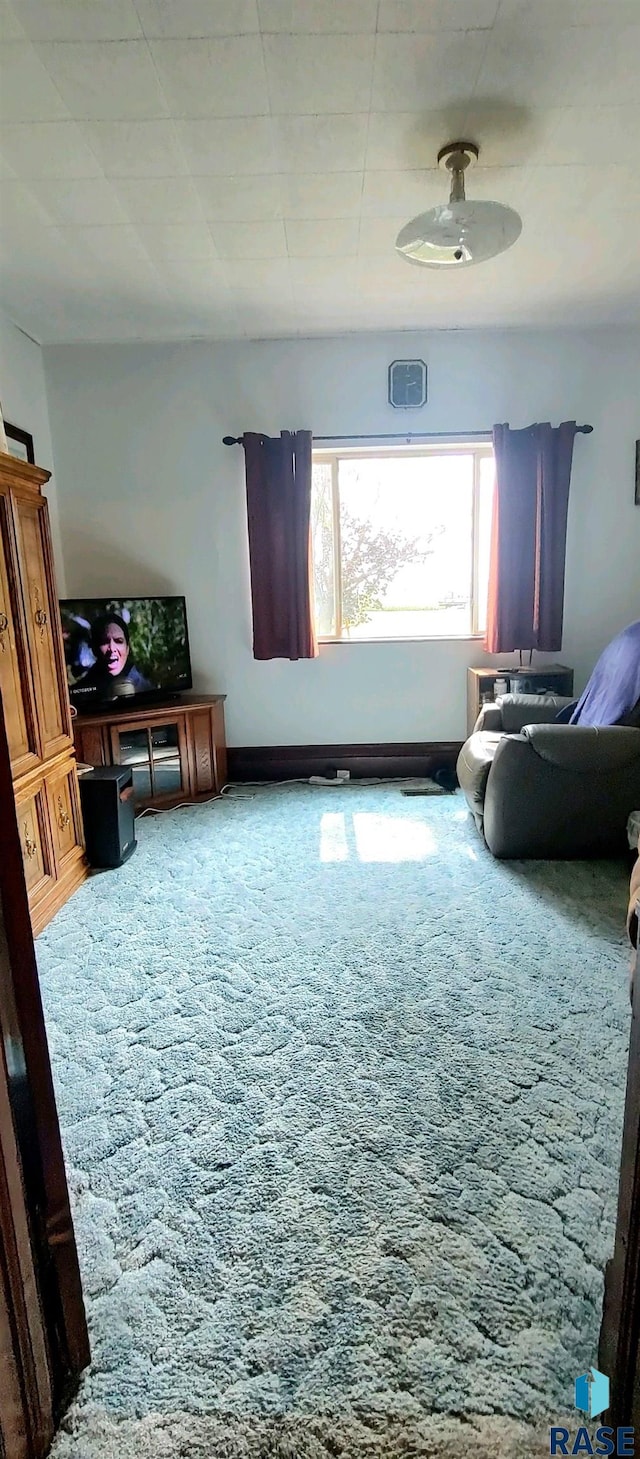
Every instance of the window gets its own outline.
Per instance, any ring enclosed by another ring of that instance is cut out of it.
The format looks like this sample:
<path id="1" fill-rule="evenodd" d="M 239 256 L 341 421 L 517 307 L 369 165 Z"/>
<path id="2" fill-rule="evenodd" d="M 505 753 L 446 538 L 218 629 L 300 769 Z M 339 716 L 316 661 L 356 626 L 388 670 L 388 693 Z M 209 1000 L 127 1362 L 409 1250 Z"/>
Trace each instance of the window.
<path id="1" fill-rule="evenodd" d="M 373 449 L 313 451 L 312 540 L 316 625 L 319 637 L 337 640 L 462 637 L 480 633 L 485 629 L 494 473 L 493 447 L 489 442 L 463 444 L 438 442 L 437 446 L 401 447 L 382 452 Z"/>

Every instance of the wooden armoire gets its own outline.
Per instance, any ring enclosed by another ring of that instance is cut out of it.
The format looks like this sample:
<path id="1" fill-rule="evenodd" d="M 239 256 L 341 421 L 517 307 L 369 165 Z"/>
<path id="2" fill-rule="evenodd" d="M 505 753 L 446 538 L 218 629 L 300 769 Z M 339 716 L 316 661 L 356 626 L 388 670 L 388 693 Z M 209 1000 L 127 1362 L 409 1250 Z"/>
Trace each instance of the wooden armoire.
<path id="1" fill-rule="evenodd" d="M 90 1357 L 80 1275 L 36 963 L 4 720 L 0 703 L 0 1454 L 3 1459 L 44 1459 L 55 1430 Z"/>
<path id="2" fill-rule="evenodd" d="M 47 503 L 42 490 L 51 473 L 0 452 L 0 690 L 3 701 L 19 829 L 33 930 L 36 936 L 87 874 L 77 778 Z"/>

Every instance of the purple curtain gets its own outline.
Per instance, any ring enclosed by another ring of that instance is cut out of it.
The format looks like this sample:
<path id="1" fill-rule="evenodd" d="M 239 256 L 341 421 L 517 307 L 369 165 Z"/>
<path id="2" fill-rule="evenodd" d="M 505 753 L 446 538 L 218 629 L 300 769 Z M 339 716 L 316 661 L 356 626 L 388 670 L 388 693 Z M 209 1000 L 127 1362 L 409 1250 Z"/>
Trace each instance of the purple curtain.
<path id="1" fill-rule="evenodd" d="M 253 624 L 253 652 L 256 659 L 286 658 L 292 660 L 316 657 L 318 652 L 313 617 L 311 582 L 311 534 L 312 434 L 308 431 L 282 432 L 278 439 L 254 433 L 244 433 L 245 462 Z"/>
<path id="2" fill-rule="evenodd" d="M 536 424 L 524 430 L 511 430 L 507 424 L 495 425 L 493 434 L 496 465 L 496 483 L 493 508 L 486 646 L 490 653 L 505 653 L 520 649 L 559 650 L 562 644 L 566 535 L 571 467 L 576 422 L 565 422 L 555 429 L 548 423 Z"/>

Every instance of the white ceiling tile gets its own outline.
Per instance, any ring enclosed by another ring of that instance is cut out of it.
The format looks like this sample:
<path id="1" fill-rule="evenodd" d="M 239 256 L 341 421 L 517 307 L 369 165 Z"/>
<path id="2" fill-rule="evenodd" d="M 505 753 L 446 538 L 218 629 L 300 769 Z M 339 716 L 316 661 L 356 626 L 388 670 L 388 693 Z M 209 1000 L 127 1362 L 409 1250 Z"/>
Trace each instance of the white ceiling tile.
<path id="1" fill-rule="evenodd" d="M 144 33 L 149 38 L 182 39 L 237 35 L 259 31 L 259 26 L 256 0 L 136 0 L 137 9 Z"/>
<path id="2" fill-rule="evenodd" d="M 216 116 L 254 116 L 268 113 L 269 107 L 260 36 L 245 35 L 215 39 L 150 41 L 149 45 L 174 115 L 182 118 Z"/>
<path id="3" fill-rule="evenodd" d="M 263 43 L 272 113 L 310 114 L 361 112 L 369 108 L 375 37 L 371 35 L 270 35 L 265 35 Z"/>
<path id="4" fill-rule="evenodd" d="M 401 229 L 407 222 L 407 216 L 405 212 L 396 216 L 368 217 L 362 219 L 360 225 L 358 253 L 362 257 L 377 257 L 383 259 L 387 264 L 395 248 L 395 241 Z"/>
<path id="5" fill-rule="evenodd" d="M 199 300 L 215 298 L 230 301 L 231 297 L 228 289 L 224 263 L 216 258 L 213 252 L 213 245 L 210 239 L 212 251 L 209 256 L 194 257 L 169 255 L 160 258 L 153 255 L 154 261 L 164 285 L 181 299 L 187 307 Z"/>
<path id="6" fill-rule="evenodd" d="M 637 104 L 640 93 L 637 60 L 640 53 L 640 23 L 626 27 L 616 28 L 605 26 L 590 29 L 586 27 L 574 33 L 581 37 L 581 56 L 575 102 L 592 105 L 596 97 L 599 105 Z M 637 15 L 640 20 L 640 4 Z"/>
<path id="7" fill-rule="evenodd" d="M 377 0 L 258 0 L 260 23 L 263 34 L 272 33 L 374 33 L 376 28 Z"/>
<path id="8" fill-rule="evenodd" d="M 405 221 L 430 208 L 446 201 L 448 194 L 447 177 L 439 169 L 400 172 L 380 171 L 365 172 L 362 205 L 362 218 L 405 215 Z"/>
<path id="9" fill-rule="evenodd" d="M 638 0 L 534 0 L 500 0 L 499 22 L 516 23 L 521 27 L 530 28 L 569 26 L 590 26 L 597 25 L 624 26 L 637 20 Z"/>
<path id="10" fill-rule="evenodd" d="M 640 175 L 631 156 L 621 162 L 621 139 L 635 138 L 640 120 L 636 57 L 640 50 L 640 0 L 501 0 L 495 27 L 489 30 L 493 0 L 296 0 L 246 0 L 138 0 L 155 59 L 139 35 L 131 0 L 0 0 L 0 36 L 6 37 L 0 76 L 0 112 L 7 119 L 0 141 L 0 238 L 3 256 L 2 296 L 15 319 L 36 336 L 56 339 L 246 337 L 356 329 L 599 322 L 640 319 Z M 480 164 L 467 175 L 468 196 L 505 201 L 522 213 L 524 234 L 509 253 L 452 280 L 406 265 L 395 253 L 395 236 L 410 217 L 447 197 L 448 178 L 434 166 L 437 150 L 455 133 L 480 144 Z M 276 113 L 270 114 L 263 41 Z M 40 38 L 29 45 L 18 17 Z"/>
<path id="11" fill-rule="evenodd" d="M 606 165 L 621 155 L 624 138 L 637 137 L 640 133 L 640 106 L 604 106 L 588 105 L 548 113 L 553 121 L 541 147 L 538 160 L 547 163 L 568 165 L 586 163 Z"/>
<path id="12" fill-rule="evenodd" d="M 26 41 L 27 37 L 14 8 L 5 0 L 0 0 L 0 42 L 15 40 Z"/>
<path id="13" fill-rule="evenodd" d="M 126 215 L 110 182 L 105 177 L 80 179 L 62 178 L 35 179 L 30 183 L 34 194 L 55 220 L 62 225 L 113 226 L 127 222 Z"/>
<path id="14" fill-rule="evenodd" d="M 226 281 L 226 264 L 214 258 L 185 260 L 168 259 L 158 266 L 159 275 L 169 294 L 182 309 L 188 311 L 217 309 L 229 312 L 235 305 Z"/>
<path id="15" fill-rule="evenodd" d="M 130 272 L 133 267 L 148 265 L 148 257 L 133 225 L 127 224 L 122 226 L 110 227 L 106 226 L 98 227 L 89 226 L 65 230 L 80 254 L 114 272 L 121 270 L 125 273 Z"/>
<path id="16" fill-rule="evenodd" d="M 416 110 L 407 112 L 371 111 L 369 119 L 366 166 L 375 170 L 402 170 L 435 167 L 439 150 L 450 137 L 460 136 L 479 144 L 482 166 L 507 166 L 542 160 L 547 140 L 557 123 L 560 112 L 551 108 L 541 109 L 520 107 L 506 103 L 501 105 L 480 99 L 475 99 L 460 106 L 454 105 L 432 111 Z"/>
<path id="17" fill-rule="evenodd" d="M 19 179 L 5 178 L 0 183 L 0 231 L 7 235 L 15 235 L 20 241 L 20 253 L 24 241 L 29 239 L 29 234 L 33 233 L 33 251 L 43 242 L 37 236 L 40 230 L 55 222 L 54 217 L 28 186 Z M 3 267 L 8 267 L 11 261 L 10 254 L 6 250 L 3 257 Z"/>
<path id="18" fill-rule="evenodd" d="M 538 209 L 541 217 L 548 220 L 556 211 L 571 221 L 573 229 L 583 207 L 602 185 L 602 170 L 596 166 L 580 165 L 570 167 L 547 165 L 541 165 L 526 169 L 521 176 L 520 191 L 516 192 L 516 182 L 504 185 L 499 200 L 509 203 L 514 197 L 514 205 L 522 211 L 525 227 L 530 226 L 534 211 Z M 479 180 L 477 195 L 482 196 L 482 184 Z M 508 187 L 510 196 L 505 196 Z"/>
<path id="19" fill-rule="evenodd" d="M 364 168 L 368 118 L 366 113 L 347 114 L 277 116 L 273 118 L 274 137 L 279 169 L 284 172 L 299 172 L 306 173 L 344 171 L 359 172 Z"/>
<path id="20" fill-rule="evenodd" d="M 424 32 L 434 30 L 465 30 L 477 28 L 489 28 L 493 25 L 499 6 L 499 0 L 380 0 L 377 28 L 379 32 Z"/>
<path id="21" fill-rule="evenodd" d="M 155 119 L 148 121 L 86 121 L 81 124 L 82 133 L 107 176 L 115 178 L 137 177 L 141 178 L 172 177 L 187 174 L 188 168 L 176 135 L 176 125 L 170 120 Z"/>
<path id="22" fill-rule="evenodd" d="M 136 229 L 137 235 L 144 249 L 155 262 L 169 260 L 180 261 L 189 266 L 197 259 L 205 260 L 215 258 L 215 248 L 210 231 L 206 223 L 194 223 L 190 224 L 165 224 L 139 225 Z"/>
<path id="23" fill-rule="evenodd" d="M 117 119 L 167 116 L 167 106 L 145 41 L 102 43 L 38 43 L 36 50 L 65 104 L 76 119 Z"/>
<path id="24" fill-rule="evenodd" d="M 274 175 L 263 177 L 226 177 L 198 178 L 194 180 L 207 220 L 220 222 L 268 221 L 282 218 L 283 206 L 280 179 Z"/>
<path id="25" fill-rule="evenodd" d="M 287 246 L 284 225 L 280 220 L 268 222 L 234 223 L 211 223 L 211 233 L 218 257 L 224 260 L 257 259 L 278 259 L 287 257 Z"/>
<path id="26" fill-rule="evenodd" d="M 348 297 L 356 286 L 358 274 L 358 261 L 355 256 L 340 259 L 328 258 L 307 259 L 297 258 L 290 260 L 291 277 L 294 293 L 304 298 L 307 292 L 312 295 L 322 293 Z"/>
<path id="27" fill-rule="evenodd" d="M 630 165 L 615 165 L 611 167 L 597 169 L 592 189 L 584 199 L 582 206 L 583 214 L 590 217 L 589 230 L 597 243 L 601 234 L 606 231 L 608 235 L 616 228 L 618 235 L 632 243 L 640 262 L 640 255 L 633 220 L 640 215 L 640 175 L 636 166 Z M 620 259 L 617 254 L 616 267 Z"/>
<path id="28" fill-rule="evenodd" d="M 362 200 L 363 177 L 362 173 L 326 173 L 322 174 L 301 174 L 283 175 L 281 180 L 283 213 L 287 218 L 313 219 L 358 217 Z"/>
<path id="29" fill-rule="evenodd" d="M 225 276 L 232 295 L 238 302 L 239 307 L 253 298 L 257 300 L 263 299 L 265 291 L 277 298 L 292 298 L 291 273 L 290 259 L 274 259 L 230 260 L 225 262 Z"/>
<path id="30" fill-rule="evenodd" d="M 418 304 L 421 294 L 438 287 L 439 281 L 438 276 L 429 281 L 429 270 L 421 270 L 393 250 L 388 256 L 369 257 L 361 255 L 358 261 L 357 287 L 360 298 L 366 299 L 371 303 L 381 296 L 388 301 L 402 301 L 408 297 Z"/>
<path id="31" fill-rule="evenodd" d="M 584 89 L 592 83 L 594 65 L 598 66 L 598 56 L 603 70 L 605 62 L 600 39 L 600 31 L 587 28 L 569 27 L 520 29 L 514 25 L 498 24 L 488 36 L 486 52 L 477 83 L 477 94 L 520 106 L 568 106 L 593 99 L 593 95 L 584 96 Z"/>
<path id="32" fill-rule="evenodd" d="M 151 224 L 177 224 L 204 221 L 204 211 L 201 200 L 191 179 L 187 177 L 163 178 L 146 178 L 148 179 L 121 178 L 113 181 L 113 186 L 128 218 L 132 223 Z"/>
<path id="33" fill-rule="evenodd" d="M 473 169 L 473 174 L 468 178 L 467 197 L 487 201 L 497 201 L 515 209 L 525 216 L 531 193 L 531 180 L 536 174 L 536 168 L 498 167 L 487 168 L 480 166 Z M 447 185 L 445 178 L 445 190 Z"/>
<path id="34" fill-rule="evenodd" d="M 347 257 L 358 253 L 359 219 L 348 219 L 313 220 L 285 220 L 288 252 L 291 258 Z"/>
<path id="35" fill-rule="evenodd" d="M 290 339 L 297 333 L 298 315 L 293 299 L 288 300 L 284 297 L 271 294 L 266 298 L 261 294 L 252 294 L 249 303 L 238 308 L 237 314 L 239 325 L 243 332 L 242 337 L 249 340 L 261 340 L 285 336 Z"/>
<path id="36" fill-rule="evenodd" d="M 256 175 L 277 172 L 272 119 L 265 116 L 212 118 L 177 123 L 179 141 L 190 171 L 195 176 Z"/>
<path id="37" fill-rule="evenodd" d="M 5 124 L 0 133 L 0 153 L 18 175 L 24 178 L 86 178 L 102 176 L 102 170 L 98 161 L 82 134 L 80 127 L 72 121 L 44 122 Z"/>
<path id="38" fill-rule="evenodd" d="M 458 105 L 472 96 L 491 32 L 477 30 L 462 32 L 435 32 L 427 34 L 381 34 L 377 35 L 371 106 L 373 111 L 431 110 L 453 104 Z"/>
<path id="39" fill-rule="evenodd" d="M 517 166 L 543 160 L 547 140 L 556 125 L 558 112 L 552 108 L 521 107 L 509 104 L 501 106 L 477 99 L 472 101 L 465 111 L 463 133 L 466 139 L 476 142 L 480 149 L 480 164 L 485 167 Z"/>
<path id="40" fill-rule="evenodd" d="M 142 31 L 133 0 L 16 0 L 16 9 L 20 22 L 30 39 L 37 41 L 80 41 L 123 40 L 141 38 Z"/>
<path id="41" fill-rule="evenodd" d="M 441 111 L 427 112 L 414 111 L 406 112 L 372 111 L 369 117 L 366 163 L 367 168 L 375 170 L 393 170 L 422 169 L 435 166 L 438 151 L 443 144 L 444 126 Z M 452 134 L 459 135 L 463 133 L 464 113 L 463 109 L 458 129 L 454 124 Z"/>
<path id="42" fill-rule="evenodd" d="M 0 55 L 0 121 L 30 121 L 67 119 L 69 114 L 59 92 L 31 44 L 17 41 L 3 43 Z"/>

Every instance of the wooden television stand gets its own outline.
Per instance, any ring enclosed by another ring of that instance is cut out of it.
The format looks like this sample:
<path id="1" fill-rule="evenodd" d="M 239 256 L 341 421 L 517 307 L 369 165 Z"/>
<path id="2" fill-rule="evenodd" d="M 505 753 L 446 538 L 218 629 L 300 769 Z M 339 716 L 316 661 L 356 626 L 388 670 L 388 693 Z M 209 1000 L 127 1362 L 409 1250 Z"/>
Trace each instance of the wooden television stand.
<path id="1" fill-rule="evenodd" d="M 227 764 L 224 718 L 225 695 L 184 694 L 180 697 L 124 709 L 123 702 L 75 718 L 73 724 L 76 753 L 79 762 L 93 766 L 122 765 L 132 769 L 135 804 L 140 808 L 168 808 L 183 802 L 197 802 L 218 793 L 226 782 Z"/>

